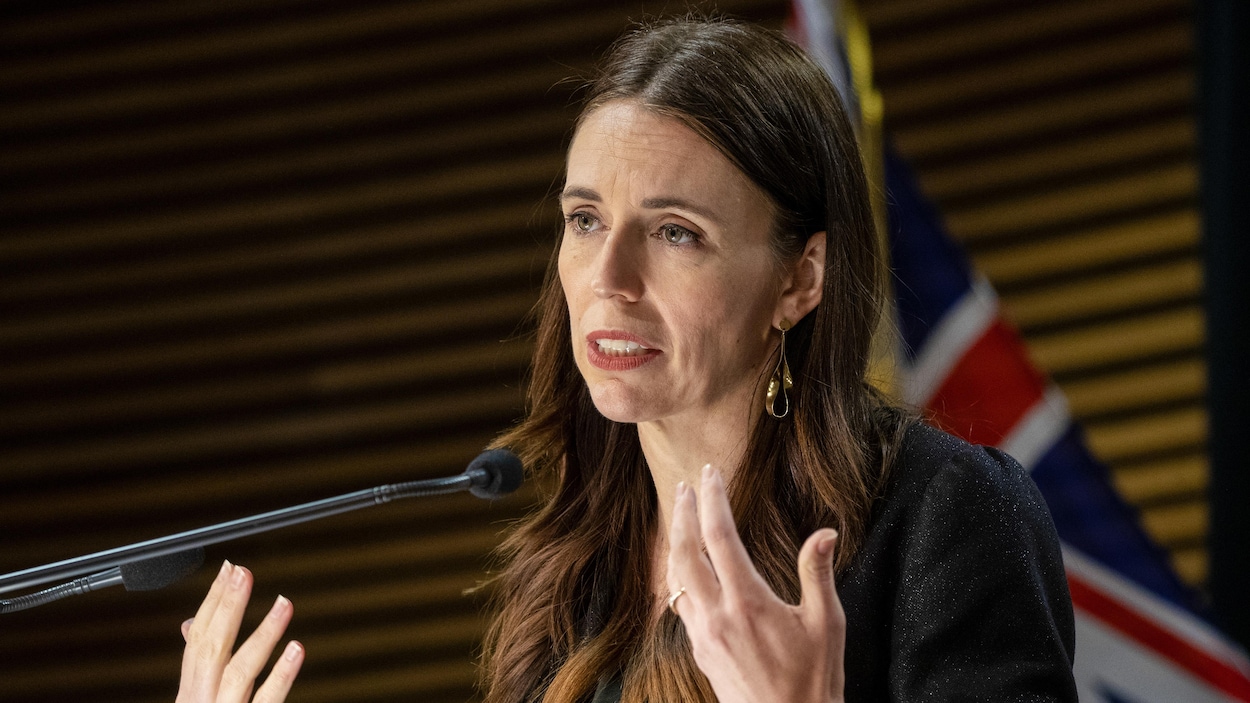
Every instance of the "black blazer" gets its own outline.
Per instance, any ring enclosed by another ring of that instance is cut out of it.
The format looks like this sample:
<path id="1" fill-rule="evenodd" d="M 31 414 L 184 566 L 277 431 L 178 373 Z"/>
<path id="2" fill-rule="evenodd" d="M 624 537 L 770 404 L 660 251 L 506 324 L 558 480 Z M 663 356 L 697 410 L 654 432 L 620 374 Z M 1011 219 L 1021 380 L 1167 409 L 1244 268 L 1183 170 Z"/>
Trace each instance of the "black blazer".
<path id="1" fill-rule="evenodd" d="M 879 502 L 863 547 L 851 566 L 839 577 L 838 590 L 847 616 L 846 663 L 846 703 L 885 701 L 1077 701 L 1072 665 L 1074 649 L 1074 619 L 1055 528 L 1040 492 L 1015 460 L 996 449 L 977 447 L 918 422 L 908 433 L 884 499 Z"/>

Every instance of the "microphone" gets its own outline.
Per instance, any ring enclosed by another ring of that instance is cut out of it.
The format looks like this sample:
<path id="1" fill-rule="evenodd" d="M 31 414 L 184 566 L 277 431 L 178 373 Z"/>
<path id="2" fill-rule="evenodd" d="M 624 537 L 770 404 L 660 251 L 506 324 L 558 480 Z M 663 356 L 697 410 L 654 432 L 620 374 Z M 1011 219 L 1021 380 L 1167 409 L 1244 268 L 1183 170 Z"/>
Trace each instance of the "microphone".
<path id="1" fill-rule="evenodd" d="M 183 552 L 130 563 L 34 593 L 7 600 L 0 599 L 0 613 L 14 612 L 35 607 L 73 595 L 78 595 L 120 584 L 128 591 L 148 591 L 163 588 L 191 574 L 203 564 L 205 553 L 201 546 Z"/>
<path id="2" fill-rule="evenodd" d="M 235 520 L 6 574 L 0 577 L 0 594 L 53 581 L 76 578 L 82 575 L 178 554 L 206 546 L 403 498 L 448 494 L 467 490 L 476 497 L 495 500 L 517 489 L 524 479 L 521 461 L 509 450 L 497 449 L 484 452 L 472 461 L 463 473 L 453 477 L 422 480 L 385 485 Z M 114 578 L 103 574 L 94 574 L 104 580 Z M 146 578 L 135 575 L 131 577 L 144 583 Z"/>
<path id="3" fill-rule="evenodd" d="M 465 474 L 470 476 L 471 486 L 469 490 L 472 495 L 484 499 L 495 500 L 516 490 L 523 482 L 523 467 L 518 457 L 510 451 L 502 449 L 484 451 L 468 465 Z"/>

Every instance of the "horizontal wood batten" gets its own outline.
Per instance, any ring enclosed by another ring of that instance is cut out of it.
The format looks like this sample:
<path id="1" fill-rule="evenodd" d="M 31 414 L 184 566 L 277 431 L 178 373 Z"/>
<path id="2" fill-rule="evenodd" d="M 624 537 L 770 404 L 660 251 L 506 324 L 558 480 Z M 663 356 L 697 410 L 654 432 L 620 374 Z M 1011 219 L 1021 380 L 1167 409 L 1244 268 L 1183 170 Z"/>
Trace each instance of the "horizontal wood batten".
<path id="1" fill-rule="evenodd" d="M 987 12 L 988 18 L 961 22 L 958 31 L 952 32 L 946 22 L 935 22 L 927 32 L 911 32 L 892 40 L 887 33 L 885 39 L 876 41 L 877 58 L 874 68 L 883 81 L 910 71 L 923 70 L 937 59 L 947 62 L 976 57 L 980 54 L 1007 52 L 1020 46 L 1048 41 L 1064 41 L 1068 36 L 1096 31 L 1114 31 L 1121 25 L 1169 11 L 1184 13 L 1189 5 L 1183 0 L 1145 0 L 1129 4 L 1121 0 L 1081 0 L 1077 2 L 1067 2 L 1058 7 L 1053 3 L 1042 6 L 1025 6 L 995 15 Z M 864 8 L 872 8 L 879 3 L 867 2 Z M 873 17 L 876 11 L 867 9 L 868 16 Z"/>
<path id="2" fill-rule="evenodd" d="M 1148 28 L 1072 46 L 1059 46 L 1047 51 L 1008 60 L 994 61 L 946 76 L 929 76 L 912 84 L 886 85 L 883 90 L 892 119 L 904 121 L 925 113 L 948 111 L 959 102 L 988 101 L 1003 96 L 1042 90 L 1063 84 L 1121 72 L 1130 72 L 1140 67 L 1154 65 L 1183 65 L 1190 55 L 1192 36 L 1187 26 L 1171 24 L 1156 28 Z"/>
<path id="3" fill-rule="evenodd" d="M 1098 315 L 1156 307 L 1161 304 L 1196 301 L 1202 289 L 1202 273 L 1200 264 L 1195 260 L 1182 260 L 1157 265 L 1136 267 L 1125 271 L 1032 288 L 1027 291 L 1004 297 L 1004 306 L 1010 318 L 1017 324 L 1026 328 L 1060 322 L 1072 322 Z"/>
<path id="4" fill-rule="evenodd" d="M 1065 273 L 1080 272 L 1093 268 L 1112 266 L 1140 259 L 1171 255 L 1181 259 L 1192 253 L 1199 241 L 1199 224 L 1197 212 L 1192 208 L 1184 208 L 1160 215 L 1128 218 L 1108 225 L 1080 229 L 1037 241 L 1003 243 L 995 248 L 980 251 L 975 255 L 976 265 L 994 281 L 1011 285 Z"/>
<path id="5" fill-rule="evenodd" d="M 1043 145 L 1005 154 L 964 160 L 940 168 L 930 169 L 923 178 L 924 190 L 939 200 L 958 199 L 966 200 L 984 193 L 1024 187 L 1037 182 L 1048 182 L 1068 176 L 1106 169 L 1130 168 L 1136 163 L 1152 160 L 1169 160 L 1180 154 L 1192 154 L 1195 147 L 1195 136 L 1191 119 L 1186 118 L 1168 118 L 1136 127 L 1118 129 L 1088 137 L 1083 136 L 1072 140 L 1049 140 Z"/>
<path id="6" fill-rule="evenodd" d="M 1116 487 L 1127 499 L 1135 503 L 1156 503 L 1177 495 L 1198 495 L 1203 493 L 1208 485 L 1208 466 L 1205 454 L 1198 452 L 1176 458 L 1169 458 L 1137 464 L 1127 468 L 1120 468 L 1114 473 Z"/>
<path id="7" fill-rule="evenodd" d="M 1023 142 L 1033 137 L 1048 136 L 1067 130 L 1077 130 L 1112 122 L 1139 119 L 1141 115 L 1185 113 L 1194 96 L 1194 77 L 1189 70 L 1172 69 L 1143 75 L 1133 74 L 1088 88 L 1067 89 L 1056 95 L 1046 94 L 1014 100 L 1007 104 L 989 106 L 984 109 L 948 117 L 942 116 L 903 126 L 894 131 L 894 138 L 903 152 L 920 161 L 937 160 L 951 154 L 974 150 L 980 145 Z"/>
<path id="8" fill-rule="evenodd" d="M 1199 350 L 1204 339 L 1204 318 L 1197 306 L 1186 306 L 1177 310 L 1159 312 L 1058 333 L 1030 336 L 1029 348 L 1035 360 L 1053 373 L 1064 373 L 1120 363 L 1147 359 L 1160 355 Z"/>
<path id="9" fill-rule="evenodd" d="M 1065 383 L 1063 388 L 1073 413 L 1077 418 L 1108 414 L 1145 406 L 1190 401 L 1199 401 L 1204 397 L 1206 386 L 1205 363 L 1199 356 L 1193 356 L 1179 360 L 1170 360 L 1165 362 Z"/>
<path id="10" fill-rule="evenodd" d="M 1051 188 L 1037 192 L 959 209 L 948 209 L 947 221 L 953 233 L 960 239 L 973 243 L 1051 228 L 1069 227 L 1094 219 L 1123 213 L 1131 215 L 1134 211 L 1155 206 L 1161 203 L 1186 203 L 1197 199 L 1197 169 L 1192 161 L 1186 160 L 1172 165 L 1152 168 L 1131 174 L 1100 178 L 1088 183 Z"/>

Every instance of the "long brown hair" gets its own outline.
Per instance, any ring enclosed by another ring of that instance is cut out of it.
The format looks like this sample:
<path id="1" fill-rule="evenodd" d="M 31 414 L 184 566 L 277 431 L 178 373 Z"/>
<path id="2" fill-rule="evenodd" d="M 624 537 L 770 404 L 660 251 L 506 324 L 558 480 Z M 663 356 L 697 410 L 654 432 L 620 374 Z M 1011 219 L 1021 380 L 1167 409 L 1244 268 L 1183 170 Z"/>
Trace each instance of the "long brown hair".
<path id="1" fill-rule="evenodd" d="M 794 261 L 814 232 L 828 232 L 823 301 L 786 335 L 787 354 L 796 380 L 789 419 L 758 421 L 728 491 L 740 534 L 760 573 L 784 600 L 798 602 L 797 553 L 804 538 L 819 527 L 834 526 L 841 535 L 834 568 L 841 571 L 853 560 L 901 437 L 906 417 L 880 400 L 865 380 L 872 336 L 880 316 L 884 286 L 865 178 L 851 125 L 827 76 L 796 47 L 770 30 L 721 20 L 676 20 L 636 29 L 617 42 L 589 88 L 581 119 L 609 101 L 626 99 L 683 122 L 721 151 L 773 200 L 778 212 L 773 245 L 779 262 Z M 538 321 L 526 419 L 496 442 L 511 447 L 551 491 L 542 508 L 521 523 L 502 547 L 505 565 L 495 582 L 496 615 L 485 642 L 487 703 L 572 703 L 586 699 L 604 674 L 621 676 L 625 701 L 713 701 L 712 690 L 694 662 L 680 619 L 666 612 L 657 620 L 651 586 L 651 545 L 657 523 L 657 498 L 633 425 L 611 422 L 598 413 L 574 362 L 567 307 L 556 269 L 556 248 L 536 311 Z"/>

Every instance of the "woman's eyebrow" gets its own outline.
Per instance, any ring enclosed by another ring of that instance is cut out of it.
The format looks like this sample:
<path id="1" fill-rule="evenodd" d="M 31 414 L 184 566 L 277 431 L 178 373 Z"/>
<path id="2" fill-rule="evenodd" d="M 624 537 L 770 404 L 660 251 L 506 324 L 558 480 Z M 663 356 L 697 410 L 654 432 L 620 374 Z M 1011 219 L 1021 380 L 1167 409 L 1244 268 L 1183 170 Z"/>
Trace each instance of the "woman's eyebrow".
<path id="1" fill-rule="evenodd" d="M 560 195 L 560 201 L 576 198 L 597 202 L 601 202 L 602 198 L 596 191 L 590 188 L 577 186 L 569 186 Z"/>
<path id="2" fill-rule="evenodd" d="M 641 206 L 646 209 L 666 209 L 670 208 L 684 210 L 708 219 L 717 224 L 722 224 L 716 214 L 705 208 L 690 201 L 675 197 L 656 197 L 643 200 Z M 559 196 L 561 201 L 572 199 L 580 199 L 595 202 L 603 202 L 598 192 L 590 188 L 578 186 L 569 186 Z"/>
<path id="3" fill-rule="evenodd" d="M 645 199 L 641 204 L 643 208 L 650 209 L 666 209 L 673 208 L 687 211 L 708 219 L 718 224 L 722 224 L 720 220 L 715 213 L 699 205 L 683 199 L 672 197 L 666 198 L 653 198 Z"/>

